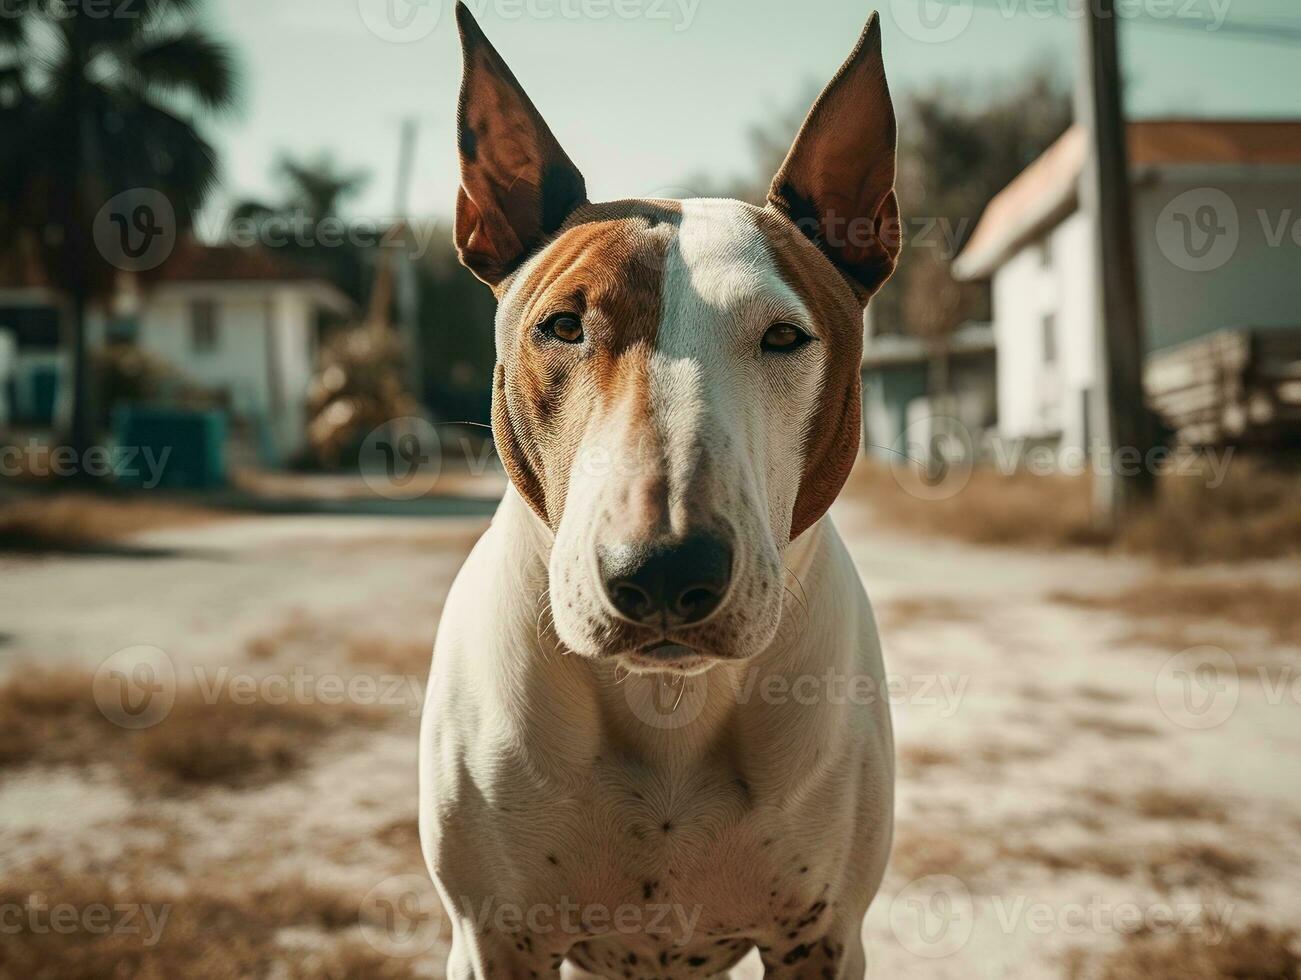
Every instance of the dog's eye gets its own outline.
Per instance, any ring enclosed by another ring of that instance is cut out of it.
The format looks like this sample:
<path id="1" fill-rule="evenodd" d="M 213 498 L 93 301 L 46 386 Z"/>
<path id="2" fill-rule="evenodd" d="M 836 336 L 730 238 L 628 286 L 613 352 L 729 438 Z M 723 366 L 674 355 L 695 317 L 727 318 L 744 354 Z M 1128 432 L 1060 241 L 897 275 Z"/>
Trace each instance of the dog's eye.
<path id="1" fill-rule="evenodd" d="M 788 352 L 800 348 L 812 339 L 807 333 L 790 323 L 780 322 L 768 328 L 763 337 L 761 346 L 764 351 L 771 351 Z"/>
<path id="2" fill-rule="evenodd" d="M 576 344 L 582 342 L 585 337 L 581 320 L 576 314 L 568 313 L 559 313 L 547 318 L 540 326 L 541 332 L 568 344 Z"/>

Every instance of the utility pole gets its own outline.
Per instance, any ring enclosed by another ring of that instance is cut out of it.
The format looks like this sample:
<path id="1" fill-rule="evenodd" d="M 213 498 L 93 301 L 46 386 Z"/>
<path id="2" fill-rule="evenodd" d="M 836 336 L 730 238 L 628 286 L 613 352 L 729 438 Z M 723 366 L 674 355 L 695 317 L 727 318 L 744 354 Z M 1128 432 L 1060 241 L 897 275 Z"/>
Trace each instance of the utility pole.
<path id="1" fill-rule="evenodd" d="M 407 371 L 406 381 L 410 392 L 423 402 L 426 393 L 424 389 L 425 375 L 418 320 L 419 301 L 416 269 L 411 250 L 413 229 L 409 221 L 409 194 L 413 176 L 418 129 L 417 119 L 407 118 L 402 122 L 399 155 L 399 165 L 395 197 L 395 217 L 402 223 L 404 248 L 394 283 L 396 303 L 397 327 L 405 348 Z"/>
<path id="2" fill-rule="evenodd" d="M 373 285 L 368 308 L 367 321 L 372 329 L 382 334 L 391 328 L 391 309 L 396 287 L 394 265 L 390 252 L 399 245 L 388 236 L 401 237 L 404 248 L 408 229 L 406 217 L 409 188 L 413 167 L 417 125 L 414 119 L 402 119 L 400 130 L 397 178 L 395 194 L 394 226 L 386 233 L 378 251 Z M 409 356 L 408 363 L 415 360 Z"/>
<path id="3" fill-rule="evenodd" d="M 1121 68 L 1119 62 L 1115 0 L 1076 0 L 1082 13 L 1083 39 L 1076 93 L 1075 114 L 1087 137 L 1087 160 L 1080 187 L 1081 203 L 1093 223 L 1097 324 L 1094 392 L 1090 407 L 1092 433 L 1104 454 L 1102 466 L 1094 467 L 1094 501 L 1097 523 L 1108 529 L 1116 527 L 1134 507 L 1153 496 L 1155 479 L 1146 462 L 1152 434 L 1143 391 L 1145 344 L 1133 227 L 1127 132 L 1123 109 Z"/>

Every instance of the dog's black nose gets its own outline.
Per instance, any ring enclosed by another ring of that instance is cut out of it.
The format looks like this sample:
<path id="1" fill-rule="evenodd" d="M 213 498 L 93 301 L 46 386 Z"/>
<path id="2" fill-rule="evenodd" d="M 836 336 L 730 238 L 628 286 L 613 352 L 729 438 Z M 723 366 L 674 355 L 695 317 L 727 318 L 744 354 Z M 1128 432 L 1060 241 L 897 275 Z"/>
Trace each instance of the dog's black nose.
<path id="1" fill-rule="evenodd" d="M 720 604 L 730 582 L 732 569 L 732 549 L 725 540 L 711 535 L 695 534 L 681 540 L 647 544 L 601 547 L 598 551 L 599 570 L 607 593 L 616 609 L 629 620 L 643 625 L 658 622 L 663 618 L 668 625 L 685 625 L 703 620 Z"/>

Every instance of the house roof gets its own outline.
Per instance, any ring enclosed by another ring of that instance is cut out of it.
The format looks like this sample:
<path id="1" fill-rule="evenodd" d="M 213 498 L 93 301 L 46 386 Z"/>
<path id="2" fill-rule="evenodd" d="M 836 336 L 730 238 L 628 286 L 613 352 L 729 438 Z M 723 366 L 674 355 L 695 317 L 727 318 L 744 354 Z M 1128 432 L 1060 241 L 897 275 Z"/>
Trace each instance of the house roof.
<path id="1" fill-rule="evenodd" d="M 208 245 L 190 239 L 180 244 L 163 265 L 142 277 L 150 287 L 197 287 L 223 285 L 291 285 L 307 292 L 315 303 L 339 315 L 350 315 L 355 312 L 353 301 L 340 289 L 317 271 L 262 246 Z"/>
<path id="2" fill-rule="evenodd" d="M 283 282 L 300 282 L 322 278 L 318 273 L 283 257 L 266 248 L 228 245 L 208 245 L 190 240 L 178 244 L 172 255 L 148 278 L 156 282 L 226 282 L 230 281 Z"/>
<path id="3" fill-rule="evenodd" d="M 965 280 L 986 278 L 1022 246 L 1072 213 L 1078 205 L 1078 185 L 1086 160 L 1086 137 L 1081 127 L 1074 126 L 989 202 L 965 248 L 952 265 L 955 277 Z M 1166 168 L 1191 165 L 1222 165 L 1256 167 L 1301 165 L 1301 120 L 1256 121 L 1248 120 L 1189 120 L 1170 119 L 1132 122 L 1128 129 L 1131 168 Z"/>
<path id="4" fill-rule="evenodd" d="M 312 283 L 328 289 L 334 289 L 321 274 L 263 247 L 240 247 L 232 245 L 207 245 L 192 239 L 186 239 L 178 243 L 171 256 L 158 268 L 142 275 L 142 279 L 152 284 L 245 283 Z M 0 255 L 0 289 L 48 289 L 50 284 L 39 264 L 27 249 L 14 248 Z"/>
<path id="5" fill-rule="evenodd" d="M 923 340 L 911 335 L 887 335 L 868 338 L 864 346 L 862 365 L 864 372 L 927 363 L 935 357 L 935 349 L 927 345 Z M 943 348 L 948 355 L 953 357 L 974 356 L 993 353 L 996 348 L 992 325 L 985 323 L 967 323 L 950 336 Z"/>

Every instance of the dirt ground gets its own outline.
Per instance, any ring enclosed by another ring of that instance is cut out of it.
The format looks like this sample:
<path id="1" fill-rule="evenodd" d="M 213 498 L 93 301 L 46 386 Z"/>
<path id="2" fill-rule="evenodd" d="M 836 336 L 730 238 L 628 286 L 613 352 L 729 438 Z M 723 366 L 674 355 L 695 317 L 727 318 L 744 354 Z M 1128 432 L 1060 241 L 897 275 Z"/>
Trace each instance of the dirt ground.
<path id="1" fill-rule="evenodd" d="M 106 555 L 0 555 L 0 977 L 439 977 L 448 934 L 420 861 L 415 829 L 415 739 L 420 689 L 442 601 L 460 561 L 485 523 L 477 518 L 242 517 L 149 533 Z M 1288 932 L 1301 915 L 1301 694 L 1295 612 L 1237 616 L 1232 608 L 1135 602 L 1153 589 L 1301 597 L 1301 566 L 1279 562 L 1178 572 L 1102 553 L 1013 551 L 948 542 L 885 530 L 852 498 L 834 510 L 882 620 L 901 768 L 892 869 L 866 925 L 871 977 L 1297 977 L 1298 948 Z M 115 697 L 118 686 L 162 677 L 173 694 L 160 721 L 154 704 Z"/>

